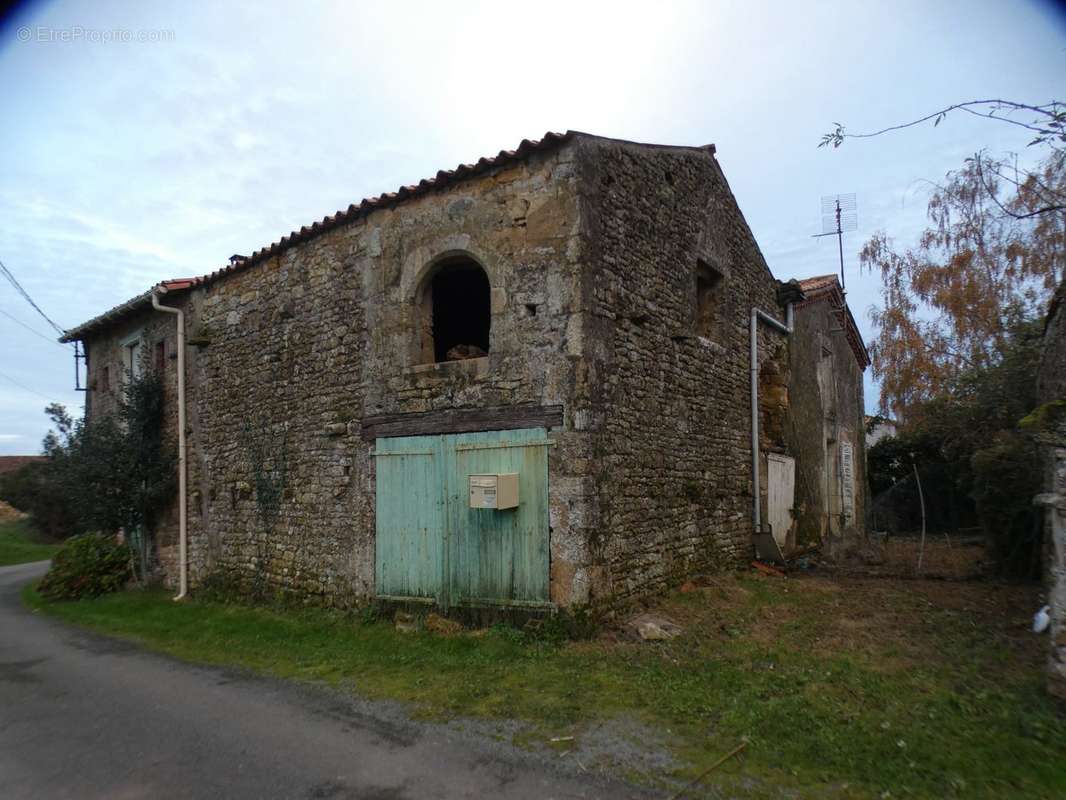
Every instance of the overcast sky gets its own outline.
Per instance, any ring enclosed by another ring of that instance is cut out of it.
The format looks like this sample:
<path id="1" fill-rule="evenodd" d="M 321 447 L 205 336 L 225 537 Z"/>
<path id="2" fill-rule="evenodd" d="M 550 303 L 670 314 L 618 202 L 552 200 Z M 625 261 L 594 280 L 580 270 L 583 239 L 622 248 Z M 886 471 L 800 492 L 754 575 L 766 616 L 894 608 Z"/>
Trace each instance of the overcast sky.
<path id="1" fill-rule="evenodd" d="M 248 253 L 349 204 L 555 130 L 575 129 L 613 137 L 673 144 L 717 144 L 719 159 L 771 268 L 782 279 L 834 272 L 836 240 L 810 238 L 820 231 L 820 196 L 853 191 L 859 198 L 859 230 L 845 238 L 850 303 L 867 338 L 873 335 L 866 311 L 877 299 L 877 279 L 859 275 L 855 252 L 879 228 L 904 242 L 921 228 L 929 184 L 978 149 L 1023 151 L 1028 138 L 1008 127 L 961 117 L 833 150 L 816 149 L 820 136 L 839 120 L 856 133 L 906 120 L 958 101 L 998 96 L 1037 104 L 1066 96 L 1066 21 L 1052 3 L 1028 2 L 657 2 L 429 2 L 246 3 L 57 2 L 25 4 L 0 28 L 0 258 L 51 318 L 71 327 L 143 291 L 159 280 L 211 272 L 233 253 Z M 27 331 L 17 320 L 48 338 L 48 326 L 5 281 L 0 284 L 0 454 L 38 453 L 49 399 L 80 409 L 70 350 Z M 868 375 L 867 406 L 873 411 L 878 397 Z"/>

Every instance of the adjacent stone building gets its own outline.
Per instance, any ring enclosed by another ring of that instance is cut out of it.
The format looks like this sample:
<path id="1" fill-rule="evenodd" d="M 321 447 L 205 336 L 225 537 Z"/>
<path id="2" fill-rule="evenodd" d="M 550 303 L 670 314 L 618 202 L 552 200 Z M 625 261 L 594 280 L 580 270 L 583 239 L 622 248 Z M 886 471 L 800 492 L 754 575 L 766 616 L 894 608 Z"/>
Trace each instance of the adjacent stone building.
<path id="1" fill-rule="evenodd" d="M 1066 700 L 1066 281 L 1062 281 L 1054 297 L 1046 319 L 1040 365 L 1037 377 L 1037 399 L 1040 405 L 1026 421 L 1025 427 L 1034 434 L 1042 450 L 1045 470 L 1044 491 L 1034 501 L 1045 509 L 1044 563 L 1050 618 L 1050 649 L 1047 670 L 1049 693 Z"/>
<path id="2" fill-rule="evenodd" d="M 792 401 L 789 435 L 785 438 L 796 456 L 794 540 L 788 543 L 802 546 L 821 543 L 828 551 L 847 539 L 853 541 L 865 534 L 867 501 L 865 406 L 862 376 L 871 359 L 846 301 L 843 289 L 835 274 L 798 281 L 804 298 L 796 304 L 796 322 L 790 350 Z"/>
<path id="3" fill-rule="evenodd" d="M 208 276 L 165 283 L 65 334 L 86 344 L 89 418 L 113 408 L 120 382 L 143 368 L 164 371 L 172 413 L 177 388 L 175 315 L 154 310 L 151 300 L 183 311 L 186 330 L 188 572 L 192 586 L 216 570 L 341 605 L 377 598 L 455 606 L 565 607 L 580 604 L 614 605 L 664 588 L 694 572 L 749 561 L 753 526 L 752 402 L 778 456 L 794 450 L 786 375 L 810 372 L 789 355 L 783 301 L 802 301 L 802 287 L 774 281 L 710 147 L 641 145 L 572 132 L 545 137 L 338 212 Z M 177 575 L 177 513 L 157 530 L 157 551 L 168 579 Z M 759 310 L 756 365 L 765 378 L 750 392 L 750 343 Z M 839 402 L 861 402 L 861 379 Z M 504 489 L 514 486 L 518 505 L 506 507 Z M 765 476 L 766 452 L 756 458 Z"/>

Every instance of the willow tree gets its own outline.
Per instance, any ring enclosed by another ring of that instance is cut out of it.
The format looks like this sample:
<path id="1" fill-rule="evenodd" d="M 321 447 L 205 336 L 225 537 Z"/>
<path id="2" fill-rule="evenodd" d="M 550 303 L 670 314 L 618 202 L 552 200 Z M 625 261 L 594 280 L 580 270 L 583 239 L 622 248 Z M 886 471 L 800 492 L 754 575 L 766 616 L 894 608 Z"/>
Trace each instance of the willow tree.
<path id="1" fill-rule="evenodd" d="M 912 247 L 900 247 L 882 231 L 875 234 L 863 247 L 860 256 L 862 268 L 880 272 L 882 305 L 870 313 L 879 333 L 871 348 L 875 376 L 881 381 L 881 411 L 906 416 L 927 401 L 953 393 L 963 375 L 998 364 L 1022 326 L 1043 314 L 1053 290 L 1063 278 L 1066 249 L 1066 214 L 1060 209 L 1048 211 L 1049 199 L 1066 195 L 1066 154 L 1054 147 L 1036 170 L 1021 170 L 1014 159 L 991 159 L 986 153 L 978 153 L 934 188 L 926 208 L 929 224 Z"/>

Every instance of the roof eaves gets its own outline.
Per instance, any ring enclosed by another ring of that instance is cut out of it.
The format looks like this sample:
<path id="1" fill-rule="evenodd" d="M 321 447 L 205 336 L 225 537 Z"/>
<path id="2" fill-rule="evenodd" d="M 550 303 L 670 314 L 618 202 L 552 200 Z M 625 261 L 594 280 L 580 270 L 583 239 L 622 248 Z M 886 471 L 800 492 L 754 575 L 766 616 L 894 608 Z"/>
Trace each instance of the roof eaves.
<path id="1" fill-rule="evenodd" d="M 836 310 L 844 310 L 844 323 L 847 340 L 862 370 L 873 363 L 869 353 L 838 279 L 835 273 L 798 280 L 799 286 L 804 290 L 805 298 L 799 304 L 800 308 L 822 300 L 831 300 Z"/>
<path id="2" fill-rule="evenodd" d="M 193 286 L 195 279 L 186 278 L 164 281 L 154 286 L 147 291 L 75 327 L 65 331 L 58 341 L 62 343 L 68 343 L 78 340 L 82 340 L 88 334 L 133 315 L 134 314 L 151 306 L 151 295 L 161 289 L 164 292 L 184 290 Z"/>

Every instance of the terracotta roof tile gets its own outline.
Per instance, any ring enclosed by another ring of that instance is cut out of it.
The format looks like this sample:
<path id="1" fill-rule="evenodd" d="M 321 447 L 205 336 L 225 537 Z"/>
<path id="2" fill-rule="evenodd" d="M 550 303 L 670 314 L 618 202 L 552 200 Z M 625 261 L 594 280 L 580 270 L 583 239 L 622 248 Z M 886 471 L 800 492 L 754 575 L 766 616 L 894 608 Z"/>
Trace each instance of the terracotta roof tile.
<path id="1" fill-rule="evenodd" d="M 83 338 L 87 333 L 142 309 L 150 304 L 152 292 L 159 287 L 174 291 L 207 285 L 228 275 L 245 269 L 276 255 L 297 244 L 335 227 L 367 215 L 380 208 L 389 208 L 408 199 L 442 189 L 452 184 L 509 163 L 521 161 L 534 152 L 549 151 L 579 136 L 594 139 L 673 150 L 700 150 L 715 155 L 716 145 L 710 144 L 696 147 L 639 143 L 607 138 L 572 130 L 561 133 L 548 131 L 541 139 L 523 139 L 515 150 L 501 150 L 494 156 L 482 157 L 474 164 L 460 164 L 453 170 L 440 170 L 431 178 L 423 179 L 417 184 L 402 186 L 395 192 L 388 192 L 372 198 L 365 198 L 359 202 L 289 234 L 275 242 L 254 252 L 246 258 L 236 260 L 211 273 L 191 278 L 164 281 L 146 292 L 80 325 L 66 331 L 60 342 L 68 342 Z"/>
<path id="2" fill-rule="evenodd" d="M 402 186 L 395 192 L 388 192 L 372 198 L 365 198 L 359 202 L 289 234 L 275 242 L 252 253 L 249 257 L 236 261 L 213 272 L 198 277 L 166 281 L 90 320 L 65 332 L 60 342 L 69 342 L 79 339 L 96 329 L 142 309 L 151 303 L 151 293 L 158 287 L 173 291 L 207 285 L 225 276 L 245 269 L 280 253 L 292 246 L 328 230 L 366 215 L 377 209 L 392 206 L 405 200 L 439 190 L 468 177 L 474 176 L 511 162 L 521 161 L 534 152 L 551 150 L 575 137 L 578 132 L 568 131 L 564 133 L 548 132 L 539 140 L 524 139 L 515 150 L 502 150 L 494 156 L 480 158 L 475 164 L 460 164 L 455 170 L 439 170 L 433 178 L 423 179 L 417 184 Z"/>
<path id="3" fill-rule="evenodd" d="M 0 456 L 0 474 L 14 471 L 30 463 L 46 461 L 46 457 L 39 455 L 18 455 L 14 456 Z"/>
<path id="4" fill-rule="evenodd" d="M 388 192 L 373 198 L 363 199 L 358 205 L 352 204 L 347 208 L 283 237 L 277 242 L 254 252 L 246 259 L 235 264 L 226 266 L 212 273 L 193 279 L 192 286 L 206 285 L 232 272 L 244 269 L 282 252 L 295 244 L 342 224 L 347 223 L 378 209 L 441 189 L 458 181 L 487 171 L 510 162 L 523 160 L 533 152 L 550 150 L 574 137 L 576 132 L 568 131 L 564 133 L 547 132 L 540 140 L 524 139 L 515 150 L 501 150 L 496 156 L 480 158 L 476 164 L 461 164 L 454 170 L 438 171 L 433 178 L 424 179 L 415 185 L 402 186 L 395 192 Z"/>
<path id="5" fill-rule="evenodd" d="M 823 290 L 830 289 L 838 285 L 837 276 L 834 274 L 817 276 L 799 280 L 798 283 L 805 294 L 816 293 Z"/>
<path id="6" fill-rule="evenodd" d="M 870 356 L 849 306 L 847 305 L 844 293 L 836 274 L 830 274 L 797 280 L 806 298 L 798 304 L 799 308 L 824 300 L 829 301 L 834 310 L 839 314 L 850 346 L 862 370 L 871 364 Z"/>

